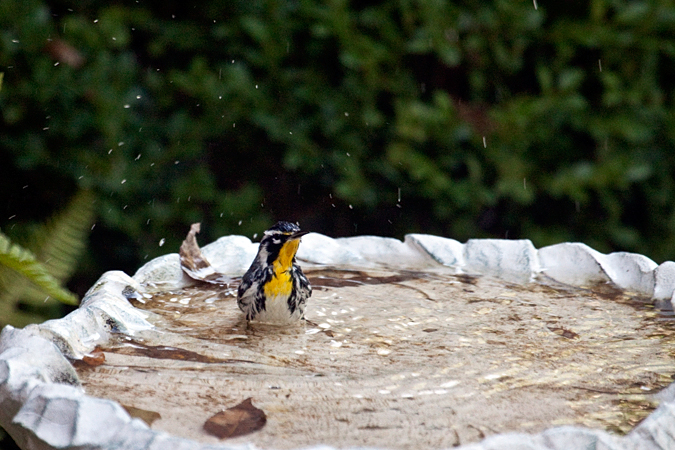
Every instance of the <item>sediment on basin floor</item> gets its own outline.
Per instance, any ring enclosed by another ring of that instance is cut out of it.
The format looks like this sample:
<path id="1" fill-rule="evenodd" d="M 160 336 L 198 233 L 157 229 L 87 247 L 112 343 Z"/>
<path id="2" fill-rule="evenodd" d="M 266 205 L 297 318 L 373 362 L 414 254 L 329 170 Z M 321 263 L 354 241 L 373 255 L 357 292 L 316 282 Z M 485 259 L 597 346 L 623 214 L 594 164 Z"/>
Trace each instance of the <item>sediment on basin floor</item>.
<path id="1" fill-rule="evenodd" d="M 433 272 L 316 270 L 307 272 L 315 291 L 306 311 L 307 321 L 289 328 L 246 322 L 236 305 L 236 282 L 231 286 L 194 286 L 171 292 L 156 293 L 135 306 L 152 312 L 157 330 L 132 337 L 123 336 L 103 350 L 106 362 L 95 366 L 79 365 L 79 374 L 88 393 L 117 400 L 124 405 L 160 413 L 151 427 L 205 442 L 219 442 L 202 430 L 206 418 L 249 397 L 268 417 L 264 429 L 231 442 L 252 442 L 260 447 L 295 448 L 320 443 L 341 447 L 355 445 L 389 448 L 440 448 L 477 441 L 488 435 L 512 431 L 537 432 L 555 425 L 578 424 L 625 434 L 657 406 L 653 394 L 672 382 L 675 366 L 673 323 L 646 301 L 608 286 L 579 289 L 544 280 L 522 285 L 484 277 Z"/>

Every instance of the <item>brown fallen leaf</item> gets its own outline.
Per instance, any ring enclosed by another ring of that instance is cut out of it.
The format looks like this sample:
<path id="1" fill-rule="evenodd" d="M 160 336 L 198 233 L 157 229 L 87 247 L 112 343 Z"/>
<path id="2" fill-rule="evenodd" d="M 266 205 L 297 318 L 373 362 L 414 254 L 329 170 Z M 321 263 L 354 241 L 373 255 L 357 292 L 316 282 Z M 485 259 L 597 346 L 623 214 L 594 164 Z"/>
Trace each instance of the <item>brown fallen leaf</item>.
<path id="1" fill-rule="evenodd" d="M 262 429 L 266 423 L 266 414 L 260 409 L 252 405 L 252 399 L 248 398 L 239 404 L 233 407 L 220 412 L 208 419 L 204 424 L 205 431 L 221 439 L 235 437 L 245 435 Z"/>
<path id="2" fill-rule="evenodd" d="M 98 345 L 91 353 L 86 354 L 82 357 L 82 361 L 88 366 L 93 367 L 101 365 L 105 363 L 105 355 Z"/>
<path id="3" fill-rule="evenodd" d="M 232 281 L 231 278 L 224 274 L 216 272 L 215 270 L 202 253 L 196 239 L 196 234 L 200 232 L 200 223 L 196 223 L 191 225 L 190 231 L 180 247 L 179 253 L 181 268 L 189 277 L 195 280 L 216 284 L 228 284 Z"/>
<path id="4" fill-rule="evenodd" d="M 151 411 L 126 405 L 121 405 L 127 412 L 131 417 L 138 418 L 142 420 L 150 427 L 155 420 L 161 419 L 161 415 L 155 411 Z"/>

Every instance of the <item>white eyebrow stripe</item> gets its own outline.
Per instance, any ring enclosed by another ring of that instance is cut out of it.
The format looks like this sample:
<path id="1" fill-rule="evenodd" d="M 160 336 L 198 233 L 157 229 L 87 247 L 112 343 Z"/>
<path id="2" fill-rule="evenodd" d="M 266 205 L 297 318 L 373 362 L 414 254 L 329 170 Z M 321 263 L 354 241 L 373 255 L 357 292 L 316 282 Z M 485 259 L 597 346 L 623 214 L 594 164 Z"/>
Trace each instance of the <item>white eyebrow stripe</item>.
<path id="1" fill-rule="evenodd" d="M 284 235 L 288 236 L 294 233 L 295 232 L 284 232 L 277 230 L 267 230 L 262 234 L 267 235 Z"/>

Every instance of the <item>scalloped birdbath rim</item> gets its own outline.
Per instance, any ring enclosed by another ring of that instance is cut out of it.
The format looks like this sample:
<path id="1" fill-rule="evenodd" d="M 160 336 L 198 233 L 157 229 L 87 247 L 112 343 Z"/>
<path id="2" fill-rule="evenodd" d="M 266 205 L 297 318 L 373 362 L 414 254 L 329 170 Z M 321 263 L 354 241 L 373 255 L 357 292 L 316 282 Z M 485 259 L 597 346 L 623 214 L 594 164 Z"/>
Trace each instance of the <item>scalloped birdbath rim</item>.
<path id="1" fill-rule="evenodd" d="M 151 429 L 142 421 L 133 418 L 115 401 L 86 396 L 68 359 L 78 359 L 109 339 L 111 332 L 121 332 L 129 335 L 152 328 L 144 311 L 135 308 L 127 301 L 130 294 L 154 285 L 169 289 L 180 288 L 190 283 L 181 269 L 178 254 L 169 254 L 150 261 L 131 277 L 119 271 L 106 272 L 84 297 L 80 308 L 64 318 L 18 329 L 7 325 L 0 336 L 0 425 L 10 433 L 21 448 L 42 449 L 184 448 L 197 449 L 234 448 L 225 444 L 218 446 L 204 444 Z M 441 265 L 449 267 L 457 273 L 476 273 L 516 281 L 526 282 L 541 274 L 559 282 L 580 287 L 609 282 L 621 289 L 649 298 L 658 304 L 669 305 L 675 291 L 675 262 L 668 261 L 660 265 L 642 255 L 622 252 L 605 255 L 581 243 L 564 243 L 536 249 L 529 240 L 472 239 L 463 244 L 455 240 L 431 235 L 409 234 L 403 240 L 371 236 L 334 239 L 317 233 L 310 233 L 304 237 L 298 256 L 303 265 L 310 267 L 334 266 L 364 269 L 377 268 L 422 270 Z M 627 436 L 618 437 L 603 431 L 571 426 L 552 428 L 535 435 L 514 433 L 493 436 L 464 448 L 481 449 L 510 447 L 540 449 L 575 448 L 656 449 L 675 448 L 675 435 L 670 431 L 675 425 L 675 383 L 660 393 L 661 405 Z M 245 271 L 257 250 L 257 244 L 242 236 L 226 236 L 203 248 L 204 254 L 219 272 L 238 277 Z"/>

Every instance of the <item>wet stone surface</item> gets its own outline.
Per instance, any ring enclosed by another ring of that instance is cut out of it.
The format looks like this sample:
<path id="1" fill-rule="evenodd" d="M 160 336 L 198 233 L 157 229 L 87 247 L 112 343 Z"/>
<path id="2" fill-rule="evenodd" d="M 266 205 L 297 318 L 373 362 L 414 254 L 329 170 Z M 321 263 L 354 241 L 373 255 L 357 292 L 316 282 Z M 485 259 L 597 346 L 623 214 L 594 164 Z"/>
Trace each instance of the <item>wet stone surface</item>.
<path id="1" fill-rule="evenodd" d="M 254 405 L 264 411 L 268 420 L 262 431 L 226 441 L 237 444 L 251 441 L 261 448 L 293 448 L 322 443 L 340 447 L 361 445 L 385 448 L 442 448 L 479 441 L 489 435 L 511 431 L 538 432 L 555 425 L 574 424 L 603 429 L 620 434 L 628 432 L 658 405 L 654 394 L 672 382 L 675 371 L 675 327 L 671 317 L 644 301 L 606 285 L 584 290 L 542 280 L 522 286 L 490 278 L 434 272 L 306 270 L 315 291 L 307 307 L 307 322 L 291 328 L 245 322 L 236 304 L 236 287 L 193 286 L 174 292 L 156 293 L 133 305 L 156 314 L 150 318 L 157 330 L 119 339 L 102 350 L 106 360 L 91 364 L 78 363 L 78 373 L 88 394 L 116 400 L 129 409 L 153 416 L 152 428 L 209 443 L 220 442 L 202 429 L 206 419 L 251 397 Z"/>

